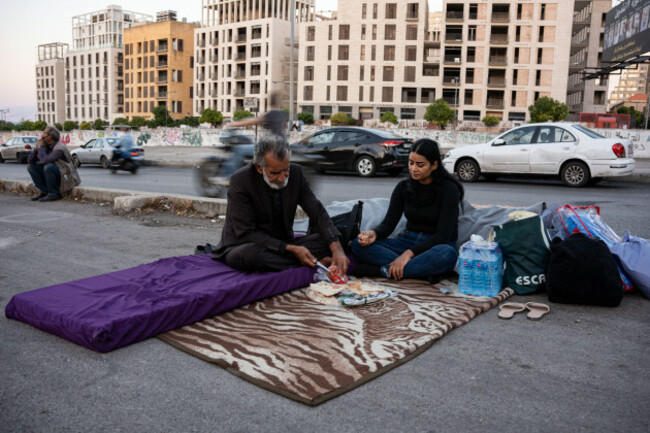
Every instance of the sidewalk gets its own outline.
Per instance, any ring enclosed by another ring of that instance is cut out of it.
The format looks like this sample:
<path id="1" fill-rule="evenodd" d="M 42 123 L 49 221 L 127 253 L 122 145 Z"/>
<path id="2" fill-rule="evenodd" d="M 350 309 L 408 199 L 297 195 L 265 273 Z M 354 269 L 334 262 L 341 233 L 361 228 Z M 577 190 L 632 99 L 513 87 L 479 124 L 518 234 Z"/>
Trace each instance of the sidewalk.
<path id="1" fill-rule="evenodd" d="M 158 146 L 144 147 L 145 165 L 158 166 L 193 167 L 197 166 L 204 157 L 219 154 L 221 150 L 215 147 L 206 147 L 172 146 L 166 147 Z M 612 180 L 623 182 L 631 182 L 650 183 L 650 159 L 635 159 L 635 169 L 632 175 L 625 177 L 612 178 Z M 441 154 L 443 155 L 451 148 L 441 148 Z"/>

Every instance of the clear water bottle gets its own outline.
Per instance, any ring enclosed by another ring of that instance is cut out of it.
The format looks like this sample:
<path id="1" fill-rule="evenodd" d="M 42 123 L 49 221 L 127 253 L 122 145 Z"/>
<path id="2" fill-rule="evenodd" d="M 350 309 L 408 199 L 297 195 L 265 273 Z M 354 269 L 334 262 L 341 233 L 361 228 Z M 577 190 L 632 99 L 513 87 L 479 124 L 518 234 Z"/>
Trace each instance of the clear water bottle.
<path id="1" fill-rule="evenodd" d="M 487 267 L 487 263 L 484 257 L 484 250 L 480 249 L 476 249 L 474 252 L 474 256 L 475 258 L 473 262 L 472 272 L 471 287 L 471 293 L 475 295 L 481 296 L 485 296 L 486 290 L 486 280 L 488 276 Z"/>
<path id="2" fill-rule="evenodd" d="M 469 244 L 465 244 L 461 250 L 459 257 L 459 266 L 458 264 L 459 280 L 458 285 L 459 293 L 464 294 L 471 294 L 472 277 L 472 273 L 473 249 Z"/>
<path id="3" fill-rule="evenodd" d="M 486 249 L 487 254 L 486 258 L 487 272 L 485 283 L 485 296 L 496 296 L 500 291 L 502 286 L 503 268 L 503 260 L 501 251 L 497 243 L 492 243 L 487 251 Z"/>

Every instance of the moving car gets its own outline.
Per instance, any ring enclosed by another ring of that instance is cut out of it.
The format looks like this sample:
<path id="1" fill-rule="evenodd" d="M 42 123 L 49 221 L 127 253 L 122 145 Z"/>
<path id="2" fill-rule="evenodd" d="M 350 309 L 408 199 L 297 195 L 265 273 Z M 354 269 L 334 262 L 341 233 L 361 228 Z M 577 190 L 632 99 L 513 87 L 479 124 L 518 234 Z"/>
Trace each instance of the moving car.
<path id="1" fill-rule="evenodd" d="M 90 140 L 80 147 L 71 151 L 71 156 L 76 166 L 78 167 L 83 164 L 101 164 L 103 168 L 109 168 L 114 149 L 113 145 L 116 144 L 119 139 L 110 137 L 112 138 L 99 138 Z M 133 157 L 142 159 L 144 151 L 141 147 L 135 147 L 132 151 L 138 154 Z"/>
<path id="2" fill-rule="evenodd" d="M 318 132 L 298 142 L 291 145 L 292 152 L 300 154 L 312 154 L 320 156 L 317 169 L 322 172 L 330 170 L 355 171 L 361 176 L 366 177 L 372 176 L 378 171 L 396 175 L 402 172 L 408 163 L 408 157 L 412 141 L 389 132 L 367 128 L 357 127 L 333 127 Z"/>
<path id="3" fill-rule="evenodd" d="M 459 147 L 448 152 L 442 161 L 447 171 L 456 173 L 461 181 L 470 182 L 476 181 L 480 175 L 490 179 L 507 174 L 527 174 L 557 176 L 568 186 L 581 187 L 598 181 L 602 178 L 630 175 L 634 169 L 633 146 L 629 140 L 609 139 L 581 125 L 566 123 L 540 123 L 521 126 L 510 130 L 485 143 Z"/>
<path id="4" fill-rule="evenodd" d="M 27 164 L 27 157 L 33 148 L 39 137 L 31 136 L 16 136 L 11 138 L 4 143 L 0 145 L 0 163 L 2 163 L 6 160 L 16 160 L 20 163 Z"/>

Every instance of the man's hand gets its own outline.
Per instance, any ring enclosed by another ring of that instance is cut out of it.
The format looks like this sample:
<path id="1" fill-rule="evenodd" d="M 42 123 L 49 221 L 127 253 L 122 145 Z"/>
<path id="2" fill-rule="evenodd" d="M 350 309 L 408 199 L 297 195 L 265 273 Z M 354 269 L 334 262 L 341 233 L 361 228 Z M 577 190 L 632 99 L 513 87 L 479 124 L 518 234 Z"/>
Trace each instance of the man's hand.
<path id="1" fill-rule="evenodd" d="M 306 247 L 294 245 L 287 245 L 286 250 L 294 255 L 299 261 L 302 265 L 311 267 L 315 266 L 317 260 Z"/>
<path id="2" fill-rule="evenodd" d="M 404 269 L 407 264 L 412 258 L 415 254 L 409 249 L 408 249 L 392 262 L 390 263 L 389 272 L 388 271 L 389 276 L 397 280 L 401 280 L 404 275 Z"/>
<path id="3" fill-rule="evenodd" d="M 340 276 L 347 275 L 348 267 L 350 262 L 343 249 L 339 240 L 334 242 L 330 243 L 329 247 L 332 252 L 332 260 L 331 264 L 338 267 Z"/>

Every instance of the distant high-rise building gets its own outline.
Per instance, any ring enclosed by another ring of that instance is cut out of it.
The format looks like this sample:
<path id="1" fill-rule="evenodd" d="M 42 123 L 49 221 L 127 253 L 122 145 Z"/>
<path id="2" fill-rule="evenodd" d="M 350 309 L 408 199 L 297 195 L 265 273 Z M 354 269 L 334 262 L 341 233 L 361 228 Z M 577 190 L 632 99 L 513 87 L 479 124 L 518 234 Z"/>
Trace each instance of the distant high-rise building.
<path id="1" fill-rule="evenodd" d="M 39 62 L 36 66 L 37 112 L 37 118 L 49 124 L 62 123 L 66 120 L 65 115 L 65 97 L 64 76 L 65 72 L 64 61 L 64 56 L 69 44 L 61 43 L 50 43 L 38 46 L 38 58 Z"/>
<path id="2" fill-rule="evenodd" d="M 253 108 L 245 106 L 244 101 L 259 101 L 258 110 L 263 112 L 269 109 L 268 95 L 273 91 L 280 91 L 284 96 L 282 106 L 289 109 L 290 53 L 290 16 L 296 15 L 295 34 L 297 43 L 299 23 L 313 20 L 314 0 L 295 0 L 295 10 L 289 10 L 290 1 L 281 0 L 202 0 L 202 28 L 195 30 L 194 113 L 198 117 L 205 108 L 221 111 L 225 118 L 230 118 L 236 110 Z M 296 45 L 294 63 L 299 59 Z"/>
<path id="3" fill-rule="evenodd" d="M 176 21 L 176 14 L 173 10 L 157 14 L 157 22 L 142 22 L 124 30 L 124 57 L 125 117 L 130 119 L 136 116 L 151 118 L 153 109 L 157 106 L 166 106 L 172 118 L 177 120 L 192 115 L 194 31 L 199 25 Z"/>
<path id="4" fill-rule="evenodd" d="M 647 64 L 639 64 L 634 67 L 624 69 L 617 84 L 613 85 L 613 89 L 609 97 L 609 108 L 612 108 L 622 104 L 631 97 L 638 94 L 647 94 L 646 86 L 648 85 L 649 70 L 650 66 Z"/>
<path id="5" fill-rule="evenodd" d="M 66 79 L 66 119 L 80 122 L 101 119 L 111 122 L 118 117 L 124 117 L 123 30 L 140 21 L 152 20 L 152 16 L 123 10 L 120 6 L 110 5 L 105 9 L 74 16 L 72 20 L 73 42 L 71 48 L 65 56 Z"/>

